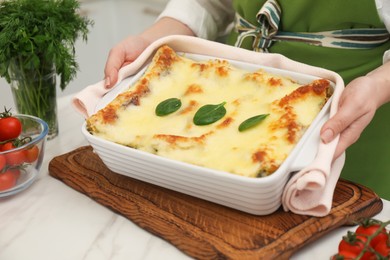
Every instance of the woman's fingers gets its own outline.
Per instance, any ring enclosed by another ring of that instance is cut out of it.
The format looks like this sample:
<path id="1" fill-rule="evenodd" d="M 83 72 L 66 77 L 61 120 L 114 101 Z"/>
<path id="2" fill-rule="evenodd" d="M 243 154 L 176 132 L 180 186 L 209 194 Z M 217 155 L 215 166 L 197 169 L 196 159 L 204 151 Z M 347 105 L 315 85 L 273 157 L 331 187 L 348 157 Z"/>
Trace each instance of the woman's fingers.
<path id="1" fill-rule="evenodd" d="M 104 72 L 105 76 L 105 88 L 111 88 L 117 83 L 119 70 L 124 66 L 132 62 L 142 53 L 149 43 L 140 36 L 130 36 L 124 40 L 111 49 L 108 56 L 106 63 Z"/>
<path id="2" fill-rule="evenodd" d="M 321 138 L 324 143 L 328 143 L 334 139 L 339 133 L 340 135 L 339 142 L 336 151 L 335 158 L 343 152 L 351 145 L 357 141 L 365 128 L 371 121 L 375 113 L 377 105 L 374 99 L 370 99 L 371 88 L 369 82 L 362 78 L 360 78 L 350 83 L 346 88 L 340 98 L 339 104 L 339 108 L 336 114 L 325 123 L 321 130 Z"/>
<path id="3" fill-rule="evenodd" d="M 373 117 L 368 114 L 366 114 L 358 118 L 340 132 L 340 137 L 339 142 L 336 149 L 335 156 L 336 157 L 337 157 L 343 153 L 347 148 L 356 142 L 367 125 L 368 125 L 372 118 Z"/>
<path id="4" fill-rule="evenodd" d="M 110 50 L 108 58 L 106 62 L 104 73 L 105 75 L 105 87 L 107 88 L 111 88 L 117 82 L 119 69 L 123 66 L 124 62 L 125 62 L 126 54 L 121 45 L 116 46 Z"/>

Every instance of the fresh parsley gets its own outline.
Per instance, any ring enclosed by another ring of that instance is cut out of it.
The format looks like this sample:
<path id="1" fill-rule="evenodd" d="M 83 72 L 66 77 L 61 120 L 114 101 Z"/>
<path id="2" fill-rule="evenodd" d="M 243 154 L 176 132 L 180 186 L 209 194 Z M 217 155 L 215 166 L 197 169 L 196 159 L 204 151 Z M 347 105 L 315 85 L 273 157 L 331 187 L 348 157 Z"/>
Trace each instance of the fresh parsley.
<path id="1" fill-rule="evenodd" d="M 19 71 L 25 71 L 29 72 L 36 71 L 39 73 L 48 66 L 55 67 L 56 74 L 61 77 L 60 86 L 62 91 L 75 76 L 78 68 L 75 56 L 75 42 L 80 36 L 86 42 L 89 30 L 89 26 L 93 26 L 93 22 L 79 13 L 79 2 L 76 0 L 5 0 L 0 2 L 0 76 L 5 78 L 10 83 L 9 65 L 12 63 L 19 67 Z"/>

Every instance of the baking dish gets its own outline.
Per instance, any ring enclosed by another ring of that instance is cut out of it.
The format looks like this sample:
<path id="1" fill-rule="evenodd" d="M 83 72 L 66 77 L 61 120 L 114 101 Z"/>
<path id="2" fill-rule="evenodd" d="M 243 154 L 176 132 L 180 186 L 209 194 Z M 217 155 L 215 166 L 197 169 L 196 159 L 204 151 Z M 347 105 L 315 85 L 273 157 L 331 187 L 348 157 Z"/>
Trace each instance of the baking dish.
<path id="1" fill-rule="evenodd" d="M 281 204 L 281 198 L 284 187 L 292 172 L 298 171 L 310 163 L 315 157 L 320 140 L 319 133 L 321 126 L 329 118 L 329 109 L 332 96 L 325 105 L 287 158 L 275 173 L 269 176 L 258 178 L 249 178 L 173 160 L 117 144 L 91 135 L 84 124 L 82 128 L 83 133 L 96 152 L 110 170 L 127 176 L 213 202 L 252 214 L 261 215 L 269 214 L 277 210 Z M 270 67 L 257 65 L 235 60 L 226 59 L 234 66 L 250 71 L 262 69 L 271 73 L 289 77 L 302 84 L 305 84 L 319 78 L 314 76 Z M 135 75 L 127 78 L 122 81 L 102 98 L 94 111 L 101 109 L 141 76 L 145 72 L 146 66 Z M 199 54 L 185 53 L 186 57 L 195 60 L 206 60 L 218 58 Z M 332 81 L 330 86 L 334 88 Z"/>

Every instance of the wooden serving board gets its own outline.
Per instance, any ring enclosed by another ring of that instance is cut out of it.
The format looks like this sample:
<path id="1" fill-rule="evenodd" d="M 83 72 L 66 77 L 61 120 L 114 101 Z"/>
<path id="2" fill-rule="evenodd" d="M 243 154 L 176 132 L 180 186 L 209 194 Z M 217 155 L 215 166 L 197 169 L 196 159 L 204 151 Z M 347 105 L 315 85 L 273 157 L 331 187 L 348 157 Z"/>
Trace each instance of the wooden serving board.
<path id="1" fill-rule="evenodd" d="M 168 241 L 188 255 L 198 259 L 287 259 L 297 250 L 304 245 L 317 239 L 333 229 L 343 225 L 350 225 L 362 218 L 374 216 L 382 210 L 382 202 L 378 196 L 370 190 L 362 186 L 341 179 L 337 184 L 332 211 L 328 216 L 320 218 L 293 214 L 280 209 L 276 212 L 267 216 L 256 216 L 150 184 L 127 177 L 110 171 L 93 151 L 90 146 L 85 146 L 70 152 L 56 157 L 49 163 L 49 171 L 50 175 L 62 181 L 79 192 L 83 193 L 99 203 L 124 216 L 146 230 Z"/>

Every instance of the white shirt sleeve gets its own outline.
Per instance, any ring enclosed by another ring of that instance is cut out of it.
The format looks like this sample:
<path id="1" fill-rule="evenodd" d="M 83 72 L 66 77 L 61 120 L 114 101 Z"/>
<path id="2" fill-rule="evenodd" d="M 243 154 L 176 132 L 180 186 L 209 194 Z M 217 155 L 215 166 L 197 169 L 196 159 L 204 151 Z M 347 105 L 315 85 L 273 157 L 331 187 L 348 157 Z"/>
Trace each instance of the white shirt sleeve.
<path id="1" fill-rule="evenodd" d="M 385 25 L 388 31 L 390 32 L 390 1 L 388 0 L 375 0 L 376 5 L 377 7 L 378 13 L 381 19 Z M 385 52 L 383 58 L 383 63 L 390 61 L 390 50 L 389 50 Z"/>
<path id="2" fill-rule="evenodd" d="M 229 24 L 234 20 L 234 11 L 232 5 L 232 0 L 170 0 L 164 10 L 159 16 L 157 20 L 163 17 L 170 17 L 178 20 L 187 25 L 194 33 L 198 37 L 206 39 L 214 40 L 225 33 Z"/>

